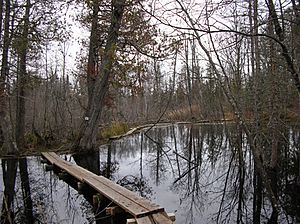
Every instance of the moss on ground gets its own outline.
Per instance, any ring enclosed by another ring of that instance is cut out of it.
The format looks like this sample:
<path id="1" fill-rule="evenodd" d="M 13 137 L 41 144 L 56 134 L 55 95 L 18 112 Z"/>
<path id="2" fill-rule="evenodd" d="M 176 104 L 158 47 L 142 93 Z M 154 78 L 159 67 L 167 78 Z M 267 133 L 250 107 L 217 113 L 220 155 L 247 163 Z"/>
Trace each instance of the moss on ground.
<path id="1" fill-rule="evenodd" d="M 124 134 L 129 131 L 129 127 L 128 124 L 120 122 L 113 122 L 112 124 L 103 128 L 99 131 L 99 138 L 102 139 L 107 139 L 111 137 L 120 135 Z"/>

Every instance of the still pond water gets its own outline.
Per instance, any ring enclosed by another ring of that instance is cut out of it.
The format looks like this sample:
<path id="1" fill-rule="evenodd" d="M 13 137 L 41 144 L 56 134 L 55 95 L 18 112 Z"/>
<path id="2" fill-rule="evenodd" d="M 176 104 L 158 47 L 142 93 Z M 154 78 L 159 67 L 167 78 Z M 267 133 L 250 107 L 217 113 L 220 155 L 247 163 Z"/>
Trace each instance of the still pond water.
<path id="1" fill-rule="evenodd" d="M 164 207 L 167 212 L 176 213 L 176 224 L 237 223 L 237 215 L 245 223 L 252 223 L 253 189 L 253 163 L 251 153 L 246 141 L 242 144 L 243 162 L 242 169 L 235 145 L 237 137 L 234 126 L 214 125 L 179 125 L 173 125 L 156 127 L 149 130 L 145 129 L 138 133 L 113 142 L 109 145 L 101 146 L 98 152 L 92 154 L 71 156 L 63 155 L 66 160 L 76 163 L 98 174 L 103 175 Z M 1 160 L 2 168 L 0 174 L 0 205 L 2 209 L 2 217 L 9 215 L 3 211 L 10 206 L 1 199 L 5 196 L 12 202 L 11 216 L 16 223 L 39 223 L 126 223 L 126 216 L 117 221 L 99 211 L 95 212 L 90 202 L 89 196 L 80 194 L 71 186 L 62 180 L 54 173 L 45 171 L 40 157 L 29 157 L 18 161 L 12 160 Z M 282 206 L 279 223 L 299 223 L 299 186 L 294 184 L 299 173 L 296 168 L 299 161 L 295 160 L 299 151 L 299 128 L 292 128 L 285 133 L 285 142 L 284 146 L 287 163 L 281 174 L 278 182 L 280 199 Z M 271 211 L 268 200 L 264 197 L 261 213 L 261 223 L 266 223 Z M 241 180 L 241 171 L 244 175 Z"/>

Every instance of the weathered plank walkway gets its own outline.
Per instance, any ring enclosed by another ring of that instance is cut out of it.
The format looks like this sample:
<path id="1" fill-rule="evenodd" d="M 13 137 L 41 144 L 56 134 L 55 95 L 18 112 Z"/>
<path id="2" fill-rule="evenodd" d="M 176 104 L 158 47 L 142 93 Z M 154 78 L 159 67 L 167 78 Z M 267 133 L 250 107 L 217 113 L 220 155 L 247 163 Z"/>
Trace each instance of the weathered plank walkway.
<path id="1" fill-rule="evenodd" d="M 55 153 L 51 152 L 43 153 L 42 154 L 43 157 L 48 160 L 48 162 L 77 179 L 79 181 L 83 183 L 88 185 L 93 188 L 102 195 L 109 199 L 126 212 L 131 214 L 133 217 L 133 219 L 127 220 L 127 223 L 148 224 L 171 224 L 173 223 L 162 207 L 148 200 L 143 198 L 121 186 L 102 176 L 99 176 L 77 165 L 70 162 L 64 160 Z"/>

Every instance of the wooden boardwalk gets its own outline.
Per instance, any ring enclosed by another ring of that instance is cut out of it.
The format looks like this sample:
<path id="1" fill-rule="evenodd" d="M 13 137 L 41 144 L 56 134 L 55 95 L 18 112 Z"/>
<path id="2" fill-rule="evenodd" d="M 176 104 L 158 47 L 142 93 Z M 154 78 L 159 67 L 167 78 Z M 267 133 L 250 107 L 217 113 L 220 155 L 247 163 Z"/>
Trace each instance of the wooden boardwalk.
<path id="1" fill-rule="evenodd" d="M 72 176 L 82 183 L 88 185 L 93 188 L 102 195 L 111 201 L 124 211 L 132 215 L 133 219 L 128 219 L 127 222 L 129 224 L 171 224 L 173 223 L 171 219 L 167 214 L 162 207 L 148 200 L 143 198 L 121 186 L 102 176 L 99 176 L 77 165 L 70 162 L 64 160 L 55 153 L 51 152 L 43 153 L 41 154 L 49 163 Z"/>

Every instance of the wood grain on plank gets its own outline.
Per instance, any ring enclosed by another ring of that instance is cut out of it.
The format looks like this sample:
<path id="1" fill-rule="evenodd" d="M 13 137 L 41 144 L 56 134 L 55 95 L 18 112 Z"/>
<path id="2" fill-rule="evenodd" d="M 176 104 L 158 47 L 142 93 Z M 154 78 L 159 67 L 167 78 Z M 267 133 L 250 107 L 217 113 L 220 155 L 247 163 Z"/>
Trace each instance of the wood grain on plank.
<path id="1" fill-rule="evenodd" d="M 140 217 L 140 216 L 149 214 L 150 211 L 136 203 L 128 198 L 123 196 L 123 195 L 109 187 L 91 177 L 86 177 L 85 180 L 86 183 L 95 189 L 100 191 L 104 196 L 111 200 L 116 204 L 120 206 L 123 209 L 128 212 L 135 217 Z"/>
<path id="2" fill-rule="evenodd" d="M 97 176 L 96 179 L 106 185 L 109 186 L 121 194 L 125 197 L 130 198 L 130 199 L 135 201 L 135 203 L 139 204 L 144 207 L 148 210 L 159 212 L 160 211 L 164 211 L 164 208 L 146 199 L 139 196 L 135 193 L 130 191 L 127 189 L 116 184 L 110 180 L 102 176 Z"/>

